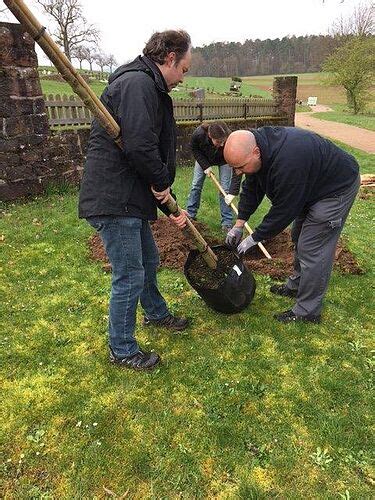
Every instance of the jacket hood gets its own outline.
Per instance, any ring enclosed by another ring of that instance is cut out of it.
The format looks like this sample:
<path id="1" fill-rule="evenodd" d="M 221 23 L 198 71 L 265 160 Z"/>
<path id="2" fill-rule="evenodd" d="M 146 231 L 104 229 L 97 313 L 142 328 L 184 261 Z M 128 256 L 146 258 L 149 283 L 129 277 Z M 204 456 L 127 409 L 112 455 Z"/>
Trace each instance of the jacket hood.
<path id="1" fill-rule="evenodd" d="M 152 77 L 160 91 L 164 92 L 168 92 L 167 86 L 163 76 L 158 68 L 154 62 L 147 57 L 139 55 L 131 62 L 120 66 L 109 76 L 108 83 L 109 84 L 113 83 L 114 81 L 125 73 L 130 72 L 138 71 L 142 71 Z"/>

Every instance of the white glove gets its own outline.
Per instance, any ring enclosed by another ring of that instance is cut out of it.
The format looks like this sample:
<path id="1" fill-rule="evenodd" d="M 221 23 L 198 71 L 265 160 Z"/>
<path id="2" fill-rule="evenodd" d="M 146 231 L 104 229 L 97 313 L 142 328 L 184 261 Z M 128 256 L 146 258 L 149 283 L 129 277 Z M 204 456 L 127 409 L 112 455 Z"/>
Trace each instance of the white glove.
<path id="1" fill-rule="evenodd" d="M 240 243 L 243 233 L 243 227 L 241 227 L 233 226 L 228 232 L 225 241 L 226 245 L 230 247 L 238 247 L 236 246 Z"/>
<path id="2" fill-rule="evenodd" d="M 249 250 L 253 247 L 257 245 L 259 243 L 254 241 L 252 236 L 250 235 L 242 241 L 238 246 L 237 251 L 239 255 L 243 255 Z"/>
<path id="3" fill-rule="evenodd" d="M 208 168 L 204 170 L 204 172 L 208 177 L 210 173 L 211 173 L 212 169 L 213 168 L 209 167 Z"/>
<path id="4" fill-rule="evenodd" d="M 232 202 L 235 197 L 235 195 L 227 194 L 226 194 L 224 198 L 226 204 L 229 206 Z"/>

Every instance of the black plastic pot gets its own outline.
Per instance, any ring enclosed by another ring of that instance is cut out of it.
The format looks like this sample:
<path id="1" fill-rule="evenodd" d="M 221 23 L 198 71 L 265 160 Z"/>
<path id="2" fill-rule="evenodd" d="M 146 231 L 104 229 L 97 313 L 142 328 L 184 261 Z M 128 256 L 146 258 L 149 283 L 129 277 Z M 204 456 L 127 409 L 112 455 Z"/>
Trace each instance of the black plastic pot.
<path id="1" fill-rule="evenodd" d="M 203 286 L 195 279 L 194 274 L 191 270 L 191 266 L 194 261 L 200 254 L 198 250 L 191 250 L 184 265 L 184 273 L 189 283 L 205 301 L 207 305 L 216 311 L 227 314 L 231 314 L 240 312 L 246 308 L 251 302 L 254 296 L 256 287 L 256 283 L 252 274 L 245 266 L 243 262 L 234 252 L 224 245 L 212 247 L 213 252 L 218 249 L 232 253 L 234 261 L 223 282 L 215 289 L 207 288 Z"/>

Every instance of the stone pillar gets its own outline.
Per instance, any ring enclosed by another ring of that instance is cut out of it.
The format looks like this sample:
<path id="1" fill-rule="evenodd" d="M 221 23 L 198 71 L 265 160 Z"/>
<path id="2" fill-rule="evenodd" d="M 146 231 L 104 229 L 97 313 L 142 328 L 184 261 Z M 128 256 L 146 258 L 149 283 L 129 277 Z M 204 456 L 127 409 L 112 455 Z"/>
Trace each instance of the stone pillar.
<path id="1" fill-rule="evenodd" d="M 37 68 L 38 64 L 33 40 L 24 30 L 21 25 L 1 22 L 0 27 L 0 199 L 5 200 L 14 199 L 20 196 L 37 193 L 42 189 L 38 185 L 38 179 L 35 173 L 43 162 L 45 146 L 50 131 Z"/>
<path id="2" fill-rule="evenodd" d="M 288 76 L 286 77 L 275 77 L 273 84 L 273 92 L 274 98 L 278 104 L 279 114 L 286 116 L 287 119 L 285 124 L 288 126 L 294 126 L 295 120 L 296 95 L 297 89 L 297 76 Z"/>

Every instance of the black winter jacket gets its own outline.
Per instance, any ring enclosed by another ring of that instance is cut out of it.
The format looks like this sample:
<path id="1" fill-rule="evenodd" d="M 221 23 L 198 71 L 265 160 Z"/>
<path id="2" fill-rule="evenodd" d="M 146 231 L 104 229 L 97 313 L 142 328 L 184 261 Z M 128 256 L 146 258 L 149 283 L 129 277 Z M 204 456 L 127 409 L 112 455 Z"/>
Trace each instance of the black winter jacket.
<path id="1" fill-rule="evenodd" d="M 175 175 L 176 134 L 172 102 L 164 78 L 155 64 L 145 56 L 139 56 L 131 63 L 120 67 L 110 76 L 108 85 L 100 98 L 120 127 L 124 148 L 122 152 L 95 118 L 92 124 L 86 162 L 80 191 L 79 206 L 79 217 L 85 217 L 104 215 L 116 215 L 129 216 L 152 220 L 157 218 L 157 202 L 151 191 L 150 186 L 161 192 L 173 183 Z M 165 207 L 161 206 L 164 212 L 169 213 Z"/>
<path id="2" fill-rule="evenodd" d="M 259 242 L 270 238 L 283 230 L 300 214 L 321 199 L 338 195 L 350 187 L 358 176 L 359 168 L 355 158 L 339 148 L 329 141 L 312 132 L 290 127 L 263 127 L 252 131 L 260 149 L 262 166 L 256 174 L 247 175 L 243 183 L 238 209 L 238 218 L 246 220 L 254 213 L 265 195 L 272 201 L 272 207 L 252 235 L 255 241 Z"/>
<path id="3" fill-rule="evenodd" d="M 216 148 L 209 137 L 207 131 L 203 126 L 198 126 L 194 132 L 191 139 L 191 147 L 193 155 L 195 159 L 199 164 L 204 171 L 211 166 L 216 165 L 220 166 L 226 164 L 223 154 L 223 147 Z"/>

